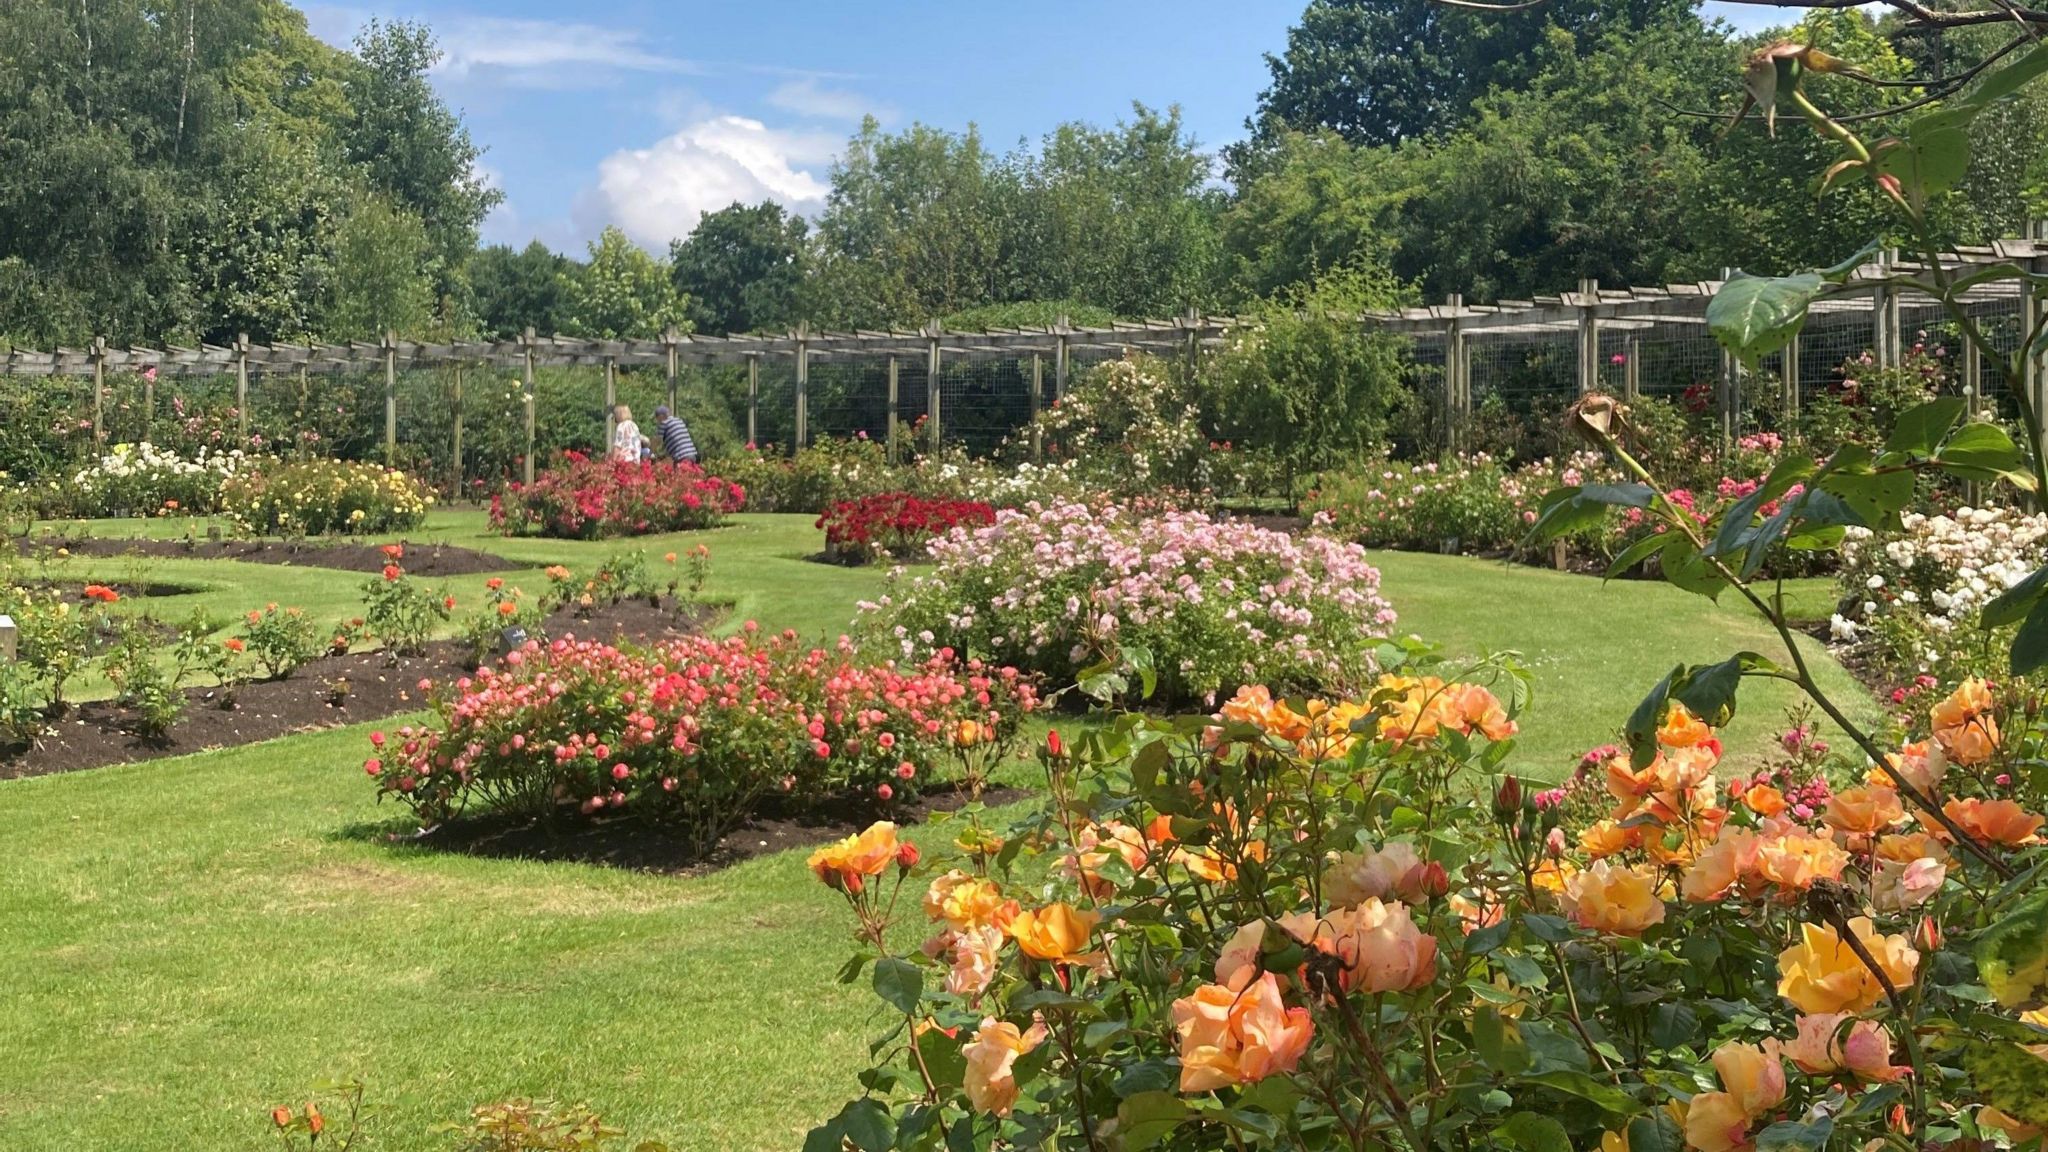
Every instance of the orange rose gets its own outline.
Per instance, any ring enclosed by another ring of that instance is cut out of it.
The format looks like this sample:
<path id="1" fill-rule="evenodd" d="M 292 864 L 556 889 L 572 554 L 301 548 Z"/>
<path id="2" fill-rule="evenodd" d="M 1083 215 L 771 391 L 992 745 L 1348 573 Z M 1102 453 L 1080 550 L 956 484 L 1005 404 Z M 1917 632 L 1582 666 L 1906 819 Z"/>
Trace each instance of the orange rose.
<path id="1" fill-rule="evenodd" d="M 1768 818 L 1780 815 L 1785 811 L 1788 805 L 1782 791 L 1773 786 L 1758 784 L 1746 789 L 1741 796 L 1742 803 L 1758 816 Z"/>
<path id="2" fill-rule="evenodd" d="M 1115 891 L 1115 886 L 1100 874 L 1100 870 L 1115 854 L 1133 874 L 1143 871 L 1149 860 L 1151 849 L 1138 829 L 1112 819 L 1101 824 L 1086 824 L 1075 833 L 1075 853 L 1062 860 L 1062 870 L 1077 881 L 1092 898 L 1105 899 Z"/>
<path id="3" fill-rule="evenodd" d="M 1449 689 L 1450 705 L 1456 714 L 1464 731 L 1479 731 L 1490 740 L 1503 740 L 1514 735 L 1518 729 L 1494 694 L 1481 686 L 1469 684 L 1456 684 Z"/>
<path id="4" fill-rule="evenodd" d="M 1436 974 L 1436 938 L 1415 926 L 1406 904 L 1369 899 L 1355 908 L 1331 912 L 1318 927 L 1312 942 L 1317 948 L 1335 955 L 1344 965 L 1342 983 L 1346 991 L 1359 990 L 1374 993 L 1415 989 L 1429 984 Z"/>
<path id="5" fill-rule="evenodd" d="M 1603 819 L 1591 825 L 1580 834 L 1580 847 L 1593 859 L 1598 860 L 1640 846 L 1642 841 L 1642 826 L 1625 827 L 1615 820 Z"/>
<path id="6" fill-rule="evenodd" d="M 878 821 L 862 832 L 816 850 L 808 857 L 809 868 L 828 886 L 859 893 L 866 877 L 879 876 L 896 860 L 900 846 L 895 823 Z"/>
<path id="7" fill-rule="evenodd" d="M 1702 721 L 1692 715 L 1685 705 L 1673 700 L 1663 722 L 1657 733 L 1657 743 L 1666 748 L 1675 749 L 1695 747 L 1712 736 L 1712 729 Z"/>
<path id="8" fill-rule="evenodd" d="M 1978 839 L 2009 846 L 2034 843 L 2044 820 L 2042 816 L 2029 813 L 2010 799 L 1980 800 L 1973 797 L 1949 800 L 1943 807 L 1944 813 L 1962 829 Z"/>
<path id="9" fill-rule="evenodd" d="M 1938 742 L 1930 739 L 1904 745 L 1899 752 L 1887 754 L 1885 765 L 1881 768 L 1874 766 L 1869 774 L 1874 783 L 1894 785 L 1901 780 L 1923 792 L 1932 791 L 1946 775 L 1947 757 Z"/>
<path id="10" fill-rule="evenodd" d="M 1833 794 L 1828 801 L 1823 818 L 1828 825 L 1846 834 L 1857 836 L 1872 836 L 1904 820 L 1904 811 L 1897 791 L 1890 787 L 1875 785 L 1864 785 L 1845 789 Z"/>
<path id="11" fill-rule="evenodd" d="M 947 944 L 951 952 L 952 962 L 943 986 L 948 993 L 973 998 L 982 994 L 992 981 L 999 962 L 999 954 L 1004 938 L 1002 931 L 994 926 L 970 928 L 950 934 L 952 938 Z"/>
<path id="12" fill-rule="evenodd" d="M 1659 894 L 1660 878 L 1654 871 L 1624 868 L 1602 860 L 1567 880 L 1559 901 L 1567 914 L 1583 927 L 1613 934 L 1636 936 L 1664 919 L 1666 909 Z"/>
<path id="13" fill-rule="evenodd" d="M 1979 677 L 1965 681 L 1948 697 L 1933 707 L 1931 714 L 1934 739 L 1950 761 L 1968 767 L 1990 760 L 2000 745 L 1999 727 L 1993 711 L 1995 704 L 1988 684 Z"/>
<path id="14" fill-rule="evenodd" d="M 1772 1040 L 1761 1046 L 1730 1041 L 1719 1046 L 1712 1055 L 1711 1060 L 1724 1089 L 1746 1116 L 1754 1118 L 1768 1112 L 1783 1101 L 1786 1091 L 1785 1072 L 1776 1041 Z"/>
<path id="15" fill-rule="evenodd" d="M 973 719 L 965 719 L 958 722 L 954 738 L 955 744 L 960 747 L 970 747 L 983 742 L 985 734 L 984 727 Z"/>
<path id="16" fill-rule="evenodd" d="M 1099 913 L 1078 911 L 1065 903 L 1054 903 L 1039 909 L 1019 911 L 1005 928 L 1024 953 L 1035 958 L 1056 963 L 1081 963 L 1088 959 L 1083 952 L 1100 918 Z"/>
<path id="17" fill-rule="evenodd" d="M 1820 880 L 1839 880 L 1850 862 L 1847 852 L 1830 837 L 1788 830 L 1780 835 L 1768 836 L 1759 841 L 1756 864 L 1756 877 L 1763 883 L 1776 887 L 1781 898 L 1789 899 L 1807 890 Z"/>
<path id="18" fill-rule="evenodd" d="M 1878 1003 L 1884 996 L 1883 988 L 1857 955 L 1844 943 L 1832 927 L 1802 923 L 1800 941 L 1779 954 L 1780 994 L 1803 1013 L 1859 1012 Z M 1903 935 L 1879 936 L 1867 916 L 1850 919 L 1849 926 L 1895 987 L 1902 990 L 1913 983 L 1920 957 Z"/>
<path id="19" fill-rule="evenodd" d="M 1699 903 L 1718 901 L 1747 880 L 1753 879 L 1759 854 L 1760 840 L 1754 832 L 1739 828 L 1725 831 L 1719 839 L 1698 855 L 1686 872 L 1681 885 L 1681 894 L 1688 902 Z"/>
<path id="20" fill-rule="evenodd" d="M 1735 1152 L 1749 1148 L 1748 1131 L 1751 1118 L 1739 1105 L 1732 1094 L 1724 1092 L 1702 1092 L 1694 1095 L 1687 1106 L 1684 1130 L 1687 1146 L 1700 1152 Z"/>
<path id="21" fill-rule="evenodd" d="M 954 869 L 932 880 L 923 899 L 923 906 L 929 919 L 943 922 L 957 932 L 989 926 L 1000 927 L 1017 911 L 1015 901 L 1006 901 L 994 882 Z"/>
<path id="22" fill-rule="evenodd" d="M 1417 875 L 1424 862 L 1411 845 L 1395 840 L 1378 849 L 1334 854 L 1325 869 L 1322 878 L 1324 899 L 1332 906 L 1352 906 L 1370 899 L 1397 894 L 1404 899 L 1415 899 L 1418 895 L 1411 887 L 1404 892 L 1403 887 L 1411 875 Z"/>
<path id="23" fill-rule="evenodd" d="M 1181 1092 L 1192 1093 L 1257 1082 L 1269 1075 L 1293 1071 L 1313 1036 L 1313 1025 L 1306 1007 L 1286 1007 L 1276 977 L 1266 972 L 1239 991 L 1218 984 L 1203 985 L 1171 1006 L 1171 1019 L 1180 1038 Z"/>
<path id="24" fill-rule="evenodd" d="M 1047 1034 L 1045 1025 L 1035 1022 L 1030 1031 L 1020 1031 L 1016 1025 L 989 1017 L 983 1019 L 974 1039 L 961 1049 L 966 1062 L 963 1088 L 971 1106 L 980 1112 L 1000 1116 L 1008 1115 L 1018 1098 L 1019 1088 L 1014 1077 L 1014 1065 L 1018 1057 L 1034 1050 Z"/>

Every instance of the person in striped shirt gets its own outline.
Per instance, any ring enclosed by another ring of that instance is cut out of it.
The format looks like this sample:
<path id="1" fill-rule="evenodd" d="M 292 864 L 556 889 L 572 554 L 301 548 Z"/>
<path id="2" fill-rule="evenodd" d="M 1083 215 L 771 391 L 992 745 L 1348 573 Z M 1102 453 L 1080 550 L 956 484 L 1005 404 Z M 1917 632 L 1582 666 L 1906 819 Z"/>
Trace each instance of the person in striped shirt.
<path id="1" fill-rule="evenodd" d="M 655 409 L 656 428 L 666 455 L 676 463 L 697 462 L 699 453 L 686 423 L 674 415 L 668 407 L 662 406 Z"/>

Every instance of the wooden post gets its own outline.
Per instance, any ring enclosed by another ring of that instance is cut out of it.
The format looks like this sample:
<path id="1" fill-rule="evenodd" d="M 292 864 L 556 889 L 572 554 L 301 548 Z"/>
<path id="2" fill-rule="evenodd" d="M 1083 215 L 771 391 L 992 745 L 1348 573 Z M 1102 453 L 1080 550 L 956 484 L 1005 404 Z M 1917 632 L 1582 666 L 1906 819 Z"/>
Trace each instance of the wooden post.
<path id="1" fill-rule="evenodd" d="M 794 333 L 795 343 L 795 449 L 800 450 L 808 443 L 808 329 L 805 322 L 800 321 Z"/>
<path id="2" fill-rule="evenodd" d="M 463 490 L 464 469 L 462 456 L 464 427 L 463 402 L 464 364 L 458 360 L 454 365 L 454 372 L 451 402 L 452 431 L 450 475 L 450 501 L 460 497 Z"/>
<path id="3" fill-rule="evenodd" d="M 1466 437 L 1467 410 L 1470 401 L 1468 381 L 1469 363 L 1467 339 L 1462 324 L 1462 294 L 1450 294 L 1446 300 L 1447 311 L 1450 317 L 1445 335 L 1445 442 L 1451 452 L 1456 453 L 1463 448 Z"/>
<path id="4" fill-rule="evenodd" d="M 1888 285 L 1880 284 L 1872 289 L 1872 352 L 1879 368 L 1897 368 L 1902 360 L 1899 328 L 1900 314 L 1898 294 Z M 1897 256 L 1897 249 L 1893 248 L 1881 252 L 1878 263 L 1882 275 L 1889 275 Z"/>
<path id="5" fill-rule="evenodd" d="M 887 359 L 887 438 L 885 448 L 888 461 L 891 465 L 897 463 L 899 443 L 900 398 L 899 389 L 899 361 L 897 356 L 891 354 Z"/>
<path id="6" fill-rule="evenodd" d="M 1983 376 L 1981 351 L 1973 340 L 1963 339 L 1961 381 L 1966 403 L 1966 420 L 1974 421 L 1983 410 Z M 1965 483 L 1964 499 L 1973 507 L 1978 505 L 1982 498 L 1981 484 L 1972 480 Z"/>
<path id="7" fill-rule="evenodd" d="M 1781 369 L 1781 398 L 1782 416 L 1788 432 L 1800 411 L 1802 398 L 1800 338 L 1796 335 L 1786 345 L 1782 352 Z"/>
<path id="8" fill-rule="evenodd" d="M 1732 451 L 1739 424 L 1739 417 L 1741 369 L 1740 362 L 1730 353 L 1724 350 L 1720 353 L 1720 379 L 1718 391 L 1718 406 L 1720 450 L 1724 454 Z M 1733 274 L 1733 269 L 1724 268 L 1722 277 L 1724 284 Z"/>
<path id="9" fill-rule="evenodd" d="M 395 466 L 397 441 L 397 421 L 395 355 L 396 341 L 395 332 L 387 330 L 384 340 L 385 376 L 384 398 L 385 414 L 385 461 L 388 466 Z"/>
<path id="10" fill-rule="evenodd" d="M 144 440 L 153 440 L 155 380 L 158 370 L 154 364 L 146 367 L 144 374 Z"/>
<path id="11" fill-rule="evenodd" d="M 748 382 L 747 387 L 747 440 L 750 447 L 758 448 L 759 357 L 759 353 L 747 353 Z"/>
<path id="12" fill-rule="evenodd" d="M 680 335 L 672 325 L 666 329 L 663 337 L 666 353 L 667 389 L 667 405 L 673 414 L 677 408 L 679 399 L 679 371 L 678 346 Z"/>
<path id="13" fill-rule="evenodd" d="M 2048 352 L 2042 345 L 2048 342 L 2048 332 L 2042 338 L 2031 347 L 2023 346 L 2016 351 L 2020 372 L 2018 380 L 2006 382 L 2012 387 L 2018 387 L 2031 402 L 2037 414 L 2043 411 L 2042 402 L 2048 395 Z M 2048 314 L 2048 298 L 2037 285 L 2029 285 L 2022 291 L 2019 324 L 2021 340 L 2036 331 Z M 2035 221 L 2028 227 L 2037 243 L 2048 242 L 2048 222 Z M 2048 255 L 2032 256 L 2032 272 L 2048 275 Z M 2044 428 L 2041 443 L 2036 445 L 2036 452 L 2048 451 L 2048 428 Z M 2039 494 L 2036 500 L 2048 500 L 2048 494 Z"/>
<path id="14" fill-rule="evenodd" d="M 1578 331 L 1578 392 L 1582 396 L 1600 389 L 1601 377 L 1599 358 L 1599 328 L 1595 307 L 1598 301 L 1598 281 L 1583 277 L 1579 282 L 1578 301 L 1580 309 Z"/>
<path id="15" fill-rule="evenodd" d="M 603 450 L 608 459 L 611 451 L 617 426 L 616 413 L 616 360 L 614 356 L 606 355 L 604 363 L 604 427 Z"/>
<path id="16" fill-rule="evenodd" d="M 91 357 L 93 368 L 93 432 L 96 450 L 103 453 L 106 441 L 104 403 L 105 393 L 104 368 L 106 341 L 104 336 L 95 336 L 91 346 Z"/>
<path id="17" fill-rule="evenodd" d="M 1030 439 L 1032 459 L 1034 463 L 1042 462 L 1042 434 L 1039 422 L 1042 407 L 1043 385 L 1043 356 L 1035 351 L 1032 356 L 1032 364 L 1030 386 Z"/>
<path id="18" fill-rule="evenodd" d="M 239 439 L 242 447 L 246 449 L 249 441 L 248 380 L 248 357 L 250 342 L 246 332 L 238 334 L 236 342 L 236 403 Z"/>
<path id="19" fill-rule="evenodd" d="M 1640 336 L 1638 331 L 1631 329 L 1624 335 L 1624 397 L 1626 402 L 1633 403 L 1640 399 Z"/>
<path id="20" fill-rule="evenodd" d="M 1060 314 L 1056 327 L 1054 398 L 1055 403 L 1067 394 L 1069 387 L 1070 363 L 1069 336 L 1069 321 L 1066 314 Z"/>
<path id="21" fill-rule="evenodd" d="M 1185 350 L 1187 371 L 1189 380 L 1193 380 L 1198 369 L 1199 357 L 1200 312 L 1191 304 L 1181 324 L 1185 330 Z"/>
<path id="22" fill-rule="evenodd" d="M 522 483 L 532 485 L 534 478 L 534 457 L 536 445 L 535 356 L 535 330 L 528 326 L 523 332 L 524 428 L 524 440 L 525 448 L 522 460 Z"/>
<path id="23" fill-rule="evenodd" d="M 942 444 L 941 381 L 943 367 L 940 340 L 940 321 L 934 320 L 927 325 L 928 351 L 927 386 L 927 418 L 929 426 L 930 450 L 936 455 Z"/>

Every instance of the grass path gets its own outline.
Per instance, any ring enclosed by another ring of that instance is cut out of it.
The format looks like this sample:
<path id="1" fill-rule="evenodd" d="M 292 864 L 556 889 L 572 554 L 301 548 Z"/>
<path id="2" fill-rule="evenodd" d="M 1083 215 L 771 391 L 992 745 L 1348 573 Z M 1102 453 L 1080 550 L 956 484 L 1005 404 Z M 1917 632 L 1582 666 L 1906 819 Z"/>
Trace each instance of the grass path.
<path id="1" fill-rule="evenodd" d="M 519 1094 L 588 1101 L 631 1131 L 694 1152 L 796 1148 L 806 1128 L 848 1095 L 870 1031 L 872 997 L 832 982 L 846 949 L 840 910 L 791 855 L 758 859 L 708 877 L 676 880 L 587 867 L 446 857 L 382 842 L 396 812 L 377 807 L 358 767 L 367 725 L 219 752 L 0 785 L 0 1148 L 32 1152 L 134 1147 L 186 1152 L 265 1147 L 264 1111 L 333 1076 L 360 1076 L 369 1083 L 377 1152 L 447 1148 L 429 1129 L 486 1099 Z M 1742 647 L 1771 651 L 1764 631 L 1741 614 L 1652 584 L 1616 583 L 1432 555 L 1377 556 L 1404 627 L 1464 651 L 1516 647 L 1534 664 L 1539 690 L 1518 761 L 1546 775 L 1617 728 L 1641 692 L 1673 662 L 1714 660 Z M 818 540 L 806 517 L 753 516 L 704 537 L 715 551 L 711 596 L 733 602 L 736 615 L 817 635 L 839 630 L 880 577 L 805 562 Z M 188 564 L 225 614 L 271 598 L 349 615 L 361 576 L 223 562 L 167 561 L 153 579 Z M 549 561 L 588 567 L 614 546 L 489 539 L 476 514 L 438 512 L 428 535 L 497 551 L 535 571 Z M 1730 750 L 1762 738 L 1784 699 L 1747 694 Z M 656 554 L 698 539 L 682 535 L 640 543 Z"/>

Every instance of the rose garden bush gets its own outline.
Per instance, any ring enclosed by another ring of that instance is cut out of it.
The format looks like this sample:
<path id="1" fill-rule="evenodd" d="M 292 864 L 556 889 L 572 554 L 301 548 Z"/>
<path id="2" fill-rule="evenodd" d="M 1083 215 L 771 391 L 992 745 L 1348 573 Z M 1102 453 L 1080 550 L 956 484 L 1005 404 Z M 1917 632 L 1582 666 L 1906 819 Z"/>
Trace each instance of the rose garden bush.
<path id="1" fill-rule="evenodd" d="M 380 534 L 414 529 L 422 525 L 435 498 L 430 486 L 401 470 L 368 463 L 331 460 L 295 462 L 278 461 L 241 469 L 221 487 L 221 510 L 234 518 L 245 531 L 261 535 L 308 536 L 327 534 Z"/>
<path id="2" fill-rule="evenodd" d="M 815 526 L 825 531 L 827 554 L 842 562 L 860 564 L 890 556 L 913 559 L 919 557 L 931 540 L 963 525 L 976 526 L 992 523 L 996 512 L 990 505 L 976 501 L 926 498 L 897 491 L 837 503 L 820 516 Z"/>
<path id="3" fill-rule="evenodd" d="M 1170 699 L 1212 698 L 1245 683 L 1264 682 L 1286 689 L 1363 686 L 1371 680 L 1373 638 L 1388 634 L 1396 614 L 1378 594 L 1378 575 L 1359 546 L 1315 537 L 1297 539 L 1241 521 L 1217 521 L 1197 512 L 1145 516 L 1112 506 L 1065 505 L 1000 511 L 989 527 L 957 529 L 929 546 L 937 568 L 914 578 L 900 576 L 881 602 L 862 605 L 871 625 L 912 657 L 943 646 L 1040 672 L 1063 685 L 1098 663 L 1112 676 L 1156 677 L 1159 693 Z M 1111 691 L 1115 682 L 1105 677 L 1090 682 Z"/>
<path id="4" fill-rule="evenodd" d="M 44 515 L 103 517 L 125 512 L 152 515 L 206 514 L 219 510 L 224 485 L 240 471 L 260 462 L 237 450 L 213 451 L 202 447 L 188 457 L 145 442 L 117 445 L 91 465 L 73 475 L 68 489 L 37 489 L 37 505 Z"/>
<path id="5" fill-rule="evenodd" d="M 934 777 L 959 779 L 976 792 L 1022 717 L 1038 705 L 1033 685 L 1014 670 L 940 653 L 914 665 L 861 661 L 848 642 L 828 650 L 800 644 L 792 632 L 763 638 L 750 627 L 733 638 L 690 637 L 642 651 L 564 637 L 544 645 L 533 640 L 435 700 L 432 722 L 370 737 L 376 751 L 365 767 L 381 790 L 435 825 L 469 811 L 525 817 L 631 815 L 673 826 L 704 851 L 773 793 L 796 805 L 855 795 L 885 804 L 909 797 Z"/>
<path id="6" fill-rule="evenodd" d="M 1951 513 L 1905 513 L 1898 535 L 1880 539 L 1867 528 L 1850 528 L 1843 549 L 1845 564 L 1839 583 L 1843 607 L 1830 623 L 1833 639 L 1886 673 L 1900 678 L 1929 673 L 1951 683 L 1963 678 L 1995 639 L 1976 627 L 1978 615 L 1989 601 L 2023 582 L 2027 575 L 2048 560 L 2048 516 L 1995 507 L 1958 507 Z"/>
<path id="7" fill-rule="evenodd" d="M 742 484 L 709 474 L 693 464 L 664 461 L 618 462 L 567 452 L 529 485 L 514 484 L 491 500 L 491 522 L 500 531 L 579 539 L 594 539 L 715 527 L 746 505 L 747 493 Z"/>

